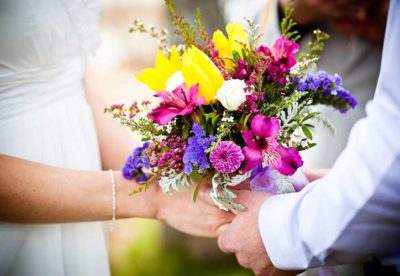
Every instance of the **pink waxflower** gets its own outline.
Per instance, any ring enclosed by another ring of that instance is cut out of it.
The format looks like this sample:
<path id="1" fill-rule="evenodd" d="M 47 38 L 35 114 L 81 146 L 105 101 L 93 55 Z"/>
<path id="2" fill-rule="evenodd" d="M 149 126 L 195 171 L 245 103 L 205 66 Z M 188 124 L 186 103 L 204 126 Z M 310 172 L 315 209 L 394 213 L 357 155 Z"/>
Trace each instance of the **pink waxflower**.
<path id="1" fill-rule="evenodd" d="M 217 145 L 210 153 L 210 161 L 214 168 L 218 171 L 222 173 L 232 173 L 238 169 L 244 159 L 244 156 L 240 147 L 231 141 L 220 141 Z"/>
<path id="2" fill-rule="evenodd" d="M 175 117 L 179 115 L 188 115 L 192 113 L 194 108 L 198 106 L 203 105 L 205 101 L 204 97 L 197 98 L 199 92 L 198 85 L 193 85 L 189 90 L 186 85 L 187 84 L 182 84 L 175 89 L 171 92 L 164 91 L 156 94 L 155 97 L 160 97 L 163 101 L 159 106 L 151 111 L 148 115 L 148 117 L 158 124 L 161 125 L 167 124 L 169 122 Z"/>
<path id="3" fill-rule="evenodd" d="M 299 167 L 303 166 L 303 162 L 298 152 L 295 148 L 287 148 L 279 144 L 276 138 L 278 136 L 280 129 L 280 124 L 278 119 L 274 117 L 268 118 L 262 115 L 258 114 L 253 119 L 251 123 L 251 130 L 245 131 L 243 134 L 243 138 L 247 144 L 243 149 L 243 153 L 245 157 L 242 169 L 244 173 L 253 169 L 263 162 L 270 168 L 276 170 L 284 175 L 293 175 Z"/>

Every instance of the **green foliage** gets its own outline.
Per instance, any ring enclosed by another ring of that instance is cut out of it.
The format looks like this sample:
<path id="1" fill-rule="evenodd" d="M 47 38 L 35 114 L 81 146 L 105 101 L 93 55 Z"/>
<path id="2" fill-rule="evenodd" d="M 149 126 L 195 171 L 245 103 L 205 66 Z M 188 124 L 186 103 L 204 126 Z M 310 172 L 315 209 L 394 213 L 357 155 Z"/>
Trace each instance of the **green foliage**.
<path id="1" fill-rule="evenodd" d="M 159 49 L 166 53 L 168 52 L 168 48 L 169 48 L 167 40 L 167 35 L 168 33 L 166 29 L 156 30 L 153 26 L 148 28 L 142 23 L 135 19 L 132 25 L 129 29 L 129 32 L 132 33 L 137 32 L 147 34 L 151 37 L 157 40 L 159 45 Z"/>
<path id="2" fill-rule="evenodd" d="M 308 43 L 308 50 L 307 52 L 300 55 L 298 59 L 300 63 L 304 60 L 314 59 L 318 60 L 325 46 L 325 42 L 330 38 L 329 34 L 326 33 L 318 29 L 313 32 L 315 38 L 313 41 Z"/>
<path id="3" fill-rule="evenodd" d="M 258 24 L 257 24 L 253 21 L 247 18 L 245 18 L 246 21 L 248 25 L 247 35 L 248 35 L 249 44 L 255 48 L 257 46 L 258 42 L 262 36 L 261 32 L 260 32 Z"/>
<path id="4" fill-rule="evenodd" d="M 183 44 L 189 47 L 193 45 L 197 46 L 199 48 L 204 48 L 204 45 L 199 41 L 202 39 L 206 46 L 209 41 L 209 35 L 206 31 L 203 25 L 202 21 L 202 17 L 199 9 L 198 8 L 195 21 L 193 25 L 185 19 L 185 18 L 181 13 L 177 11 L 176 2 L 173 0 L 164 0 L 165 4 L 168 9 L 170 13 L 170 19 L 173 25 L 175 33 L 182 38 Z M 206 51 L 208 49 L 202 49 Z"/>
<path id="5" fill-rule="evenodd" d="M 288 39 L 295 41 L 299 40 L 301 36 L 299 34 L 297 30 L 293 30 L 293 28 L 298 24 L 292 19 L 292 15 L 294 10 L 292 1 L 289 1 L 289 5 L 285 8 L 284 13 L 284 17 L 281 22 L 281 30 L 283 35 Z"/>

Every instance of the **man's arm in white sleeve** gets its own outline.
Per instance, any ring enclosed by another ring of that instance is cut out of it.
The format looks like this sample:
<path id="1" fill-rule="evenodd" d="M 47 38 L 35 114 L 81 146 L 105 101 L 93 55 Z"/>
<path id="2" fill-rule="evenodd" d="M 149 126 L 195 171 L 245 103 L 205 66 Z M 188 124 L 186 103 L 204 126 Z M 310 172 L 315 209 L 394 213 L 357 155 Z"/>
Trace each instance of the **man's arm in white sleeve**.
<path id="1" fill-rule="evenodd" d="M 372 256 L 381 256 L 400 252 L 400 74 L 400 1 L 392 1 L 385 44 L 381 74 L 374 101 L 367 108 L 367 117 L 358 122 L 352 132 L 347 146 L 328 175 L 311 184 L 299 193 L 274 196 L 264 203 L 259 213 L 259 228 L 266 249 L 274 265 L 282 269 L 301 269 L 328 264 L 347 263 Z"/>

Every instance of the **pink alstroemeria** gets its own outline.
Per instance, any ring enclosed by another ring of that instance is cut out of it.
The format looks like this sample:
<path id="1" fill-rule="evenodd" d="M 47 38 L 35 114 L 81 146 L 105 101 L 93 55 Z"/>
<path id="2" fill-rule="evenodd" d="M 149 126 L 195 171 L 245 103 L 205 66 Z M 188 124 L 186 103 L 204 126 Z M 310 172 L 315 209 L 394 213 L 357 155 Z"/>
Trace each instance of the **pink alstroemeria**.
<path id="1" fill-rule="evenodd" d="M 269 78 L 278 81 L 282 86 L 285 82 L 285 78 L 284 74 L 288 73 L 290 70 L 296 63 L 295 55 L 299 47 L 297 43 L 291 40 L 286 39 L 283 35 L 278 39 L 277 39 L 271 49 L 265 46 L 260 46 L 257 50 L 258 53 L 263 53 L 266 58 L 265 60 L 268 64 L 267 71 L 269 74 Z"/>
<path id="2" fill-rule="evenodd" d="M 148 117 L 158 124 L 161 125 L 167 124 L 169 122 L 175 117 L 179 115 L 188 115 L 192 113 L 194 108 L 198 106 L 203 105 L 205 101 L 204 97 L 197 98 L 199 92 L 198 85 L 193 85 L 189 90 L 186 85 L 187 84 L 182 84 L 175 89 L 171 92 L 164 91 L 156 94 L 155 97 L 160 97 L 163 101 L 159 106 L 151 111 L 148 115 Z"/>
<path id="3" fill-rule="evenodd" d="M 287 148 L 279 144 L 276 139 L 280 130 L 280 124 L 278 119 L 274 117 L 268 118 L 262 115 L 258 114 L 253 119 L 251 123 L 251 130 L 245 131 L 243 134 L 243 138 L 247 145 L 243 149 L 243 153 L 245 158 L 242 170 L 244 173 L 253 169 L 263 162 L 270 168 L 276 170 L 284 175 L 293 175 L 299 167 L 303 166 L 303 162 L 298 152 L 295 148 Z"/>

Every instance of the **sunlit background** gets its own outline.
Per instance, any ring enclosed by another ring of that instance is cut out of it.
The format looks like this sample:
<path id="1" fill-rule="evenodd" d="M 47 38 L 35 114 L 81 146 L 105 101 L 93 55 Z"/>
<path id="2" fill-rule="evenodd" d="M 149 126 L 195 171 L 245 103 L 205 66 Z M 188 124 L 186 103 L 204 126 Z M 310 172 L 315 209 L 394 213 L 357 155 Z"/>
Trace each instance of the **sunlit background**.
<path id="1" fill-rule="evenodd" d="M 103 102 L 110 104 L 123 102 L 130 103 L 136 100 L 150 99 L 153 94 L 146 86 L 140 83 L 134 78 L 134 74 L 139 72 L 144 68 L 152 66 L 157 50 L 157 42 L 144 34 L 131 34 L 127 31 L 134 19 L 138 19 L 148 26 L 152 25 L 158 28 L 169 27 L 168 15 L 162 0 L 103 0 L 103 8 L 101 22 L 102 43 L 91 63 L 86 77 L 95 90 L 96 96 L 101 97 Z M 252 275 L 249 271 L 241 268 L 237 265 L 234 257 L 223 254 L 218 250 L 215 239 L 203 239 L 190 237 L 179 233 L 156 221 L 136 219 L 130 219 L 117 222 L 114 232 L 110 233 L 109 248 L 112 274 L 116 276 L 140 275 Z M 200 7 L 207 18 L 208 27 L 214 29 L 221 26 L 223 22 L 220 9 L 216 0 L 199 1 L 179 0 L 177 5 L 189 18 L 195 14 L 196 7 Z"/>

